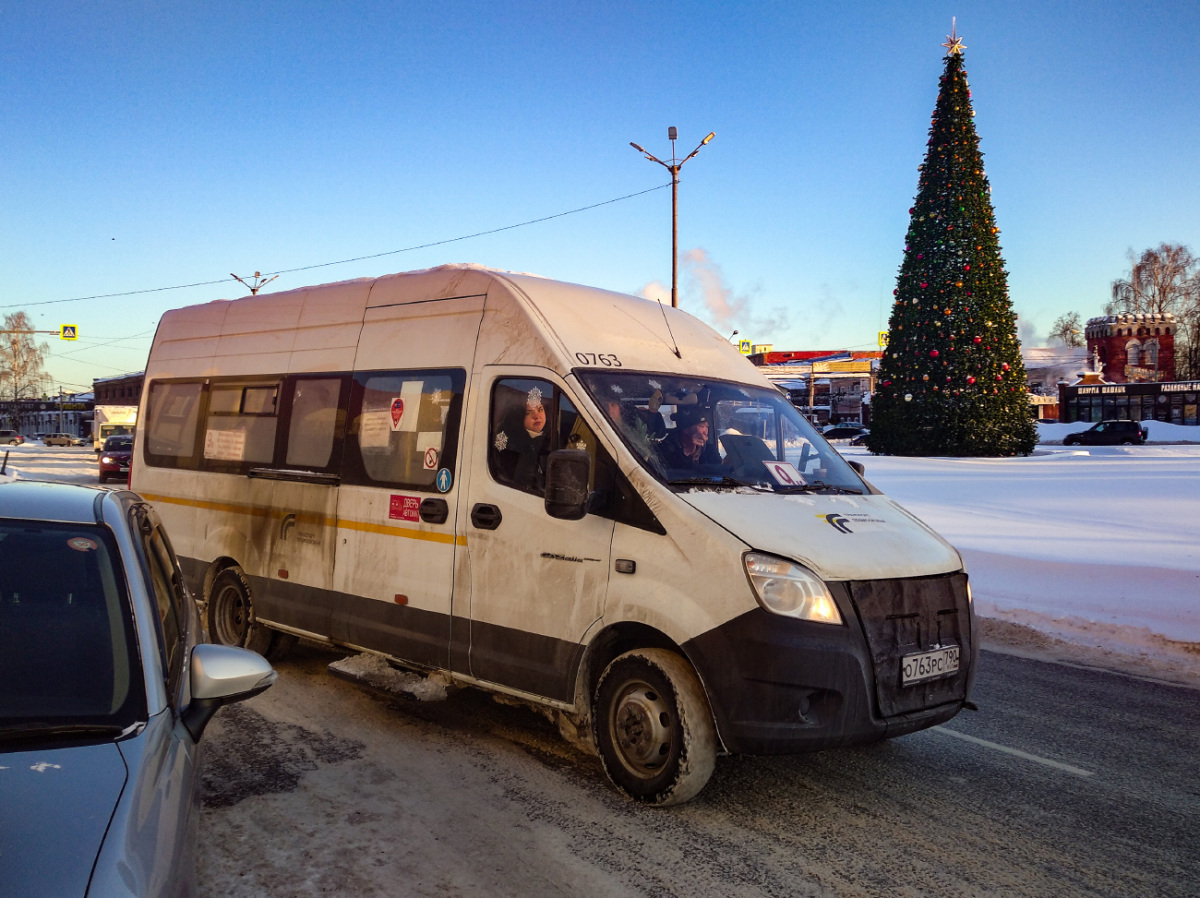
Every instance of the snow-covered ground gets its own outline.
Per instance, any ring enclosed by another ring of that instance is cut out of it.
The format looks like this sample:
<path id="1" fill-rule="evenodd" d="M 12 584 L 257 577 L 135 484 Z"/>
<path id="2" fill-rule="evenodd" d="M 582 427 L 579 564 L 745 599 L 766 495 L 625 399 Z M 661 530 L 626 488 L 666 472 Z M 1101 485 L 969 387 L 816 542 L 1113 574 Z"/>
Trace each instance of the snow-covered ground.
<path id="1" fill-rule="evenodd" d="M 964 555 L 981 617 L 1024 626 L 1070 644 L 1125 656 L 1123 667 L 1141 669 L 1150 675 L 1173 675 L 1186 668 L 1200 669 L 1200 429 L 1150 422 L 1150 443 L 1135 447 L 1061 447 L 1062 436 L 1088 425 L 1039 425 L 1044 441 L 1030 457 L 1007 459 L 910 458 L 875 456 L 858 447 L 840 447 L 844 455 L 862 462 L 870 481 L 943 534 Z M 1003 641 L 1004 627 L 992 630 Z"/>

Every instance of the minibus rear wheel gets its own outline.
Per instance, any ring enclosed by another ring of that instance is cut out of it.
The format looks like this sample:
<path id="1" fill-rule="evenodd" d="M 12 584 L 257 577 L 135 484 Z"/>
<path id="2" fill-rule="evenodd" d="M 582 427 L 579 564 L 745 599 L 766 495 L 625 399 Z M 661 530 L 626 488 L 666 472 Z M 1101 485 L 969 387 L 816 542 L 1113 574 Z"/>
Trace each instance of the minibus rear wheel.
<path id="1" fill-rule="evenodd" d="M 715 768 L 716 738 L 712 715 L 702 686 L 688 662 L 675 652 L 662 649 L 640 649 L 621 654 L 607 666 L 597 686 L 593 714 L 596 742 L 607 776 L 622 791 L 636 801 L 661 806 L 682 804 L 700 792 Z"/>
<path id="2" fill-rule="evenodd" d="M 275 640 L 275 632 L 255 623 L 250 587 L 240 567 L 227 567 L 218 573 L 213 581 L 208 602 L 208 621 L 210 637 L 218 644 L 247 648 L 265 656 L 271 653 Z"/>

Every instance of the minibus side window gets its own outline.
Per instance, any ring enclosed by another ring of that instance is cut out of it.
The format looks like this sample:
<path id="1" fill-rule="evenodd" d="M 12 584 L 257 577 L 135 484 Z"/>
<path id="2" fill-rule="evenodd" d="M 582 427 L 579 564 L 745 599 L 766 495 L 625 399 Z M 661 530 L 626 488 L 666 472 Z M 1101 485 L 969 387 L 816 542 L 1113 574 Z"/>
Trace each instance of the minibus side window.
<path id="1" fill-rule="evenodd" d="M 312 469 L 327 469 L 332 463 L 336 438 L 344 427 L 344 415 L 339 414 L 343 380 L 339 377 L 299 378 L 294 383 L 290 406 L 285 464 L 289 468 Z"/>
<path id="2" fill-rule="evenodd" d="M 213 384 L 210 389 L 209 406 L 203 453 L 207 467 L 216 469 L 239 468 L 247 464 L 269 464 L 273 461 L 276 435 L 279 382 L 265 384 Z"/>
<path id="3" fill-rule="evenodd" d="M 447 488 L 452 484 L 465 375 L 461 369 L 400 372 L 360 372 L 353 377 L 350 401 L 350 421 L 343 482 L 364 485 L 384 485 L 434 492 L 438 491 L 439 472 L 445 468 L 450 476 L 442 478 Z"/>
<path id="4" fill-rule="evenodd" d="M 152 465 L 172 467 L 194 467 L 201 395 L 204 383 L 197 382 L 156 382 L 151 384 L 147 400 L 146 449 L 147 462 Z"/>
<path id="5" fill-rule="evenodd" d="M 569 397 L 548 382 L 529 378 L 509 378 L 497 381 L 493 389 L 488 459 L 490 473 L 498 483 L 539 496 L 544 494 L 545 464 L 550 452 L 560 449 L 585 450 L 592 458 L 589 488 L 594 493 L 589 512 L 649 529 L 645 524 L 635 507 L 640 501 L 620 476 L 614 461 Z M 529 433 L 541 420 L 545 421 L 539 436 Z"/>
<path id="6" fill-rule="evenodd" d="M 488 463 L 492 476 L 498 483 L 535 495 L 543 496 L 546 458 L 554 446 L 556 428 L 571 425 L 556 414 L 555 387 L 547 381 L 527 378 L 505 378 L 497 381 L 493 388 L 490 415 Z"/>

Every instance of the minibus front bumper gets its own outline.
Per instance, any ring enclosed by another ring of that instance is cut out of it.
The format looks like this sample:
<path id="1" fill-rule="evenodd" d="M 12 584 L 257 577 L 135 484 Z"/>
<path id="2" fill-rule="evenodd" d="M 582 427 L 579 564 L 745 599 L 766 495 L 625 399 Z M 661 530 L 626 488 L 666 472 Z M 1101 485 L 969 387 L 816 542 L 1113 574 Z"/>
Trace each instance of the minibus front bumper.
<path id="1" fill-rule="evenodd" d="M 791 619 L 756 608 L 683 645 L 707 690 L 724 748 L 731 753 L 771 754 L 809 751 L 871 742 L 933 726 L 950 719 L 968 702 L 977 660 L 976 627 L 964 573 L 928 577 L 827 583 L 845 622 L 840 626 Z M 906 684 L 903 670 L 906 659 L 924 655 L 944 655 L 943 649 L 957 647 L 957 669 Z"/>

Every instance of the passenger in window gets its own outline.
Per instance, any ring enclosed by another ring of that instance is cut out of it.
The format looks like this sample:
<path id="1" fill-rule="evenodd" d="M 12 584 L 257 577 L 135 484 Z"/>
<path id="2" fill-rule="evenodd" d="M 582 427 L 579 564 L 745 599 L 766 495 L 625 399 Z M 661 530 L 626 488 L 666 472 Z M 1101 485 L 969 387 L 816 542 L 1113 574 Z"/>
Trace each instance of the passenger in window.
<path id="1" fill-rule="evenodd" d="M 675 429 L 668 434 L 659 445 L 659 450 L 668 468 L 683 469 L 695 468 L 701 465 L 719 465 L 721 461 L 718 450 L 709 441 L 711 417 L 707 410 L 689 406 L 680 406 L 674 414 Z"/>
<path id="2" fill-rule="evenodd" d="M 626 404 L 616 397 L 607 397 L 604 404 L 606 414 L 617 430 L 625 436 L 638 456 L 644 460 L 651 456 L 653 447 L 652 435 L 645 419 L 637 408 Z"/>
<path id="3" fill-rule="evenodd" d="M 510 485 L 522 490 L 542 493 L 544 488 L 545 458 L 548 452 L 546 433 L 547 418 L 542 391 L 539 387 L 534 387 L 526 394 L 524 406 L 508 413 L 494 438 L 493 445 L 497 455 L 497 468 L 501 478 Z"/>

